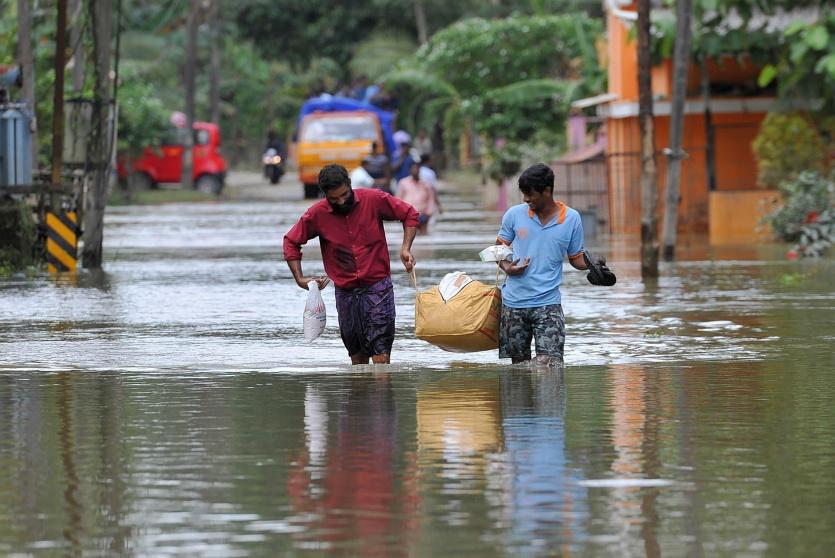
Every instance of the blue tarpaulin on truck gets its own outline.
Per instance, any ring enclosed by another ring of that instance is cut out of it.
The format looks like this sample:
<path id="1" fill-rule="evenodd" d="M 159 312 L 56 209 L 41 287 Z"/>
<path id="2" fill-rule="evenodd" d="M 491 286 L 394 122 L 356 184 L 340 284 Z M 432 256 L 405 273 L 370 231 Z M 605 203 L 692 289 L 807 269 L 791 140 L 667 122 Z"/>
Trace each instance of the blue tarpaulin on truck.
<path id="1" fill-rule="evenodd" d="M 371 104 L 349 98 L 325 94 L 318 97 L 308 99 L 302 106 L 297 126 L 299 127 L 304 116 L 316 112 L 357 111 L 366 111 L 375 113 L 379 118 L 387 150 L 390 155 L 396 150 L 393 138 L 393 126 L 394 114 Z"/>

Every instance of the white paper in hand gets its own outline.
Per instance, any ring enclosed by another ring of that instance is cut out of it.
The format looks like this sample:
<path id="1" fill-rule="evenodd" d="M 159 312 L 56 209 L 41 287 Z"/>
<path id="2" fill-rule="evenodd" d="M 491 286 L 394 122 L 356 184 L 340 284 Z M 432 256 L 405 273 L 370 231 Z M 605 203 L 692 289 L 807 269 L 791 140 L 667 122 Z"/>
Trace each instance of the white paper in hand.
<path id="1" fill-rule="evenodd" d="M 305 307 L 303 317 L 303 322 L 304 336 L 306 341 L 310 342 L 318 338 L 325 329 L 326 321 L 326 310 L 325 305 L 316 281 L 312 281 L 308 283 L 309 293 Z"/>

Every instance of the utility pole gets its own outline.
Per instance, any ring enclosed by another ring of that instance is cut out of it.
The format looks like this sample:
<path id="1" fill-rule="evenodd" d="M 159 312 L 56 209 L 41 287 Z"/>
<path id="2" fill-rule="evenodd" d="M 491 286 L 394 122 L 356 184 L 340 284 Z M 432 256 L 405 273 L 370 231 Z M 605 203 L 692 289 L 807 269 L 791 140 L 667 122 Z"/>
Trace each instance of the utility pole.
<path id="1" fill-rule="evenodd" d="M 82 0 L 70 0 L 69 8 L 70 12 L 71 27 L 70 34 L 70 45 L 73 50 L 72 58 L 73 62 L 71 76 L 71 84 L 73 93 L 79 96 L 82 94 L 84 86 L 85 71 L 85 51 L 82 43 L 83 17 L 83 7 Z"/>
<path id="2" fill-rule="evenodd" d="M 66 62 L 66 42 L 67 8 L 66 0 L 57 0 L 57 18 L 56 41 L 54 67 L 55 75 L 53 103 L 51 184 L 61 184 L 61 179 L 64 125 L 64 74 Z M 59 209 L 52 207 L 53 211 Z"/>
<path id="3" fill-rule="evenodd" d="M 221 0 L 210 0 L 209 13 L 210 39 L 210 89 L 209 93 L 210 107 L 210 121 L 216 124 L 220 125 L 220 68 L 221 62 L 219 20 L 219 12 Z"/>
<path id="4" fill-rule="evenodd" d="M 184 189 L 193 189 L 192 169 L 193 125 L 195 118 L 195 82 L 197 45 L 198 15 L 200 7 L 200 0 L 191 0 L 187 21 L 187 42 L 185 66 L 186 112 L 186 121 L 183 133 L 183 154 L 181 182 Z"/>
<path id="5" fill-rule="evenodd" d="M 89 5 L 93 38 L 93 62 L 95 81 L 93 95 L 93 105 L 88 153 L 93 166 L 93 176 L 87 194 L 86 210 L 84 214 L 84 224 L 82 260 L 83 267 L 97 269 L 101 268 L 102 260 L 103 223 L 109 184 L 111 165 L 111 136 L 109 132 L 110 92 L 110 66 L 112 29 L 113 19 L 111 0 L 91 0 Z"/>
<path id="6" fill-rule="evenodd" d="M 32 138 L 32 162 L 34 167 L 38 168 L 38 148 L 35 91 L 35 80 L 32 35 L 32 18 L 29 0 L 17 0 L 18 24 L 18 60 L 21 66 L 22 76 L 22 98 L 32 112 L 31 126 Z"/>
<path id="7" fill-rule="evenodd" d="M 673 261 L 675 257 L 675 248 L 677 239 L 678 209 L 680 198 L 680 185 L 682 160 L 686 155 L 682 148 L 688 70 L 690 61 L 691 15 L 692 5 L 691 0 L 676 0 L 677 13 L 675 46 L 673 64 L 673 85 L 669 134 L 670 138 L 670 147 L 664 151 L 668 161 L 665 194 L 665 210 L 663 226 L 663 256 L 666 261 Z"/>
<path id="8" fill-rule="evenodd" d="M 650 23 L 650 0 L 638 0 L 637 5 L 638 10 L 637 31 L 639 101 L 639 117 L 641 144 L 641 268 L 643 279 L 658 278 L 657 202 L 657 170 L 655 158 L 655 145 L 653 105 L 651 82 Z"/>

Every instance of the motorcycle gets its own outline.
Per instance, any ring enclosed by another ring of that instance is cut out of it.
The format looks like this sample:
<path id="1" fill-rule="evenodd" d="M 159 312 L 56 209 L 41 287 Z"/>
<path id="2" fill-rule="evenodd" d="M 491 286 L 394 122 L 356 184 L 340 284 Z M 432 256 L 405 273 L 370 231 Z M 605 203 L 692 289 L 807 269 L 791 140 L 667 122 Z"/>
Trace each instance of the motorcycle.
<path id="1" fill-rule="evenodd" d="M 271 184 L 277 184 L 285 172 L 284 167 L 284 160 L 275 148 L 268 148 L 262 157 L 264 166 L 264 174 L 266 178 L 268 178 Z"/>

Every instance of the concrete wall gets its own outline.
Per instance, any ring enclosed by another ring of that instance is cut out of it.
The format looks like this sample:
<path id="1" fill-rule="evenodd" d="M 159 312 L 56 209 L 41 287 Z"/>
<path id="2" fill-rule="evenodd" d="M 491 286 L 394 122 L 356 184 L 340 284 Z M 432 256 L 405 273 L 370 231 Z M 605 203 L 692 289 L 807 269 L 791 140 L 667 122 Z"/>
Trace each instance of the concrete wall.
<path id="1" fill-rule="evenodd" d="M 710 224 L 709 233 L 710 243 L 715 245 L 728 244 L 744 244 L 766 242 L 773 240 L 772 232 L 769 226 L 762 223 L 762 219 L 776 208 L 780 200 L 779 190 L 752 190 L 750 191 L 715 191 L 710 193 L 709 198 Z"/>

